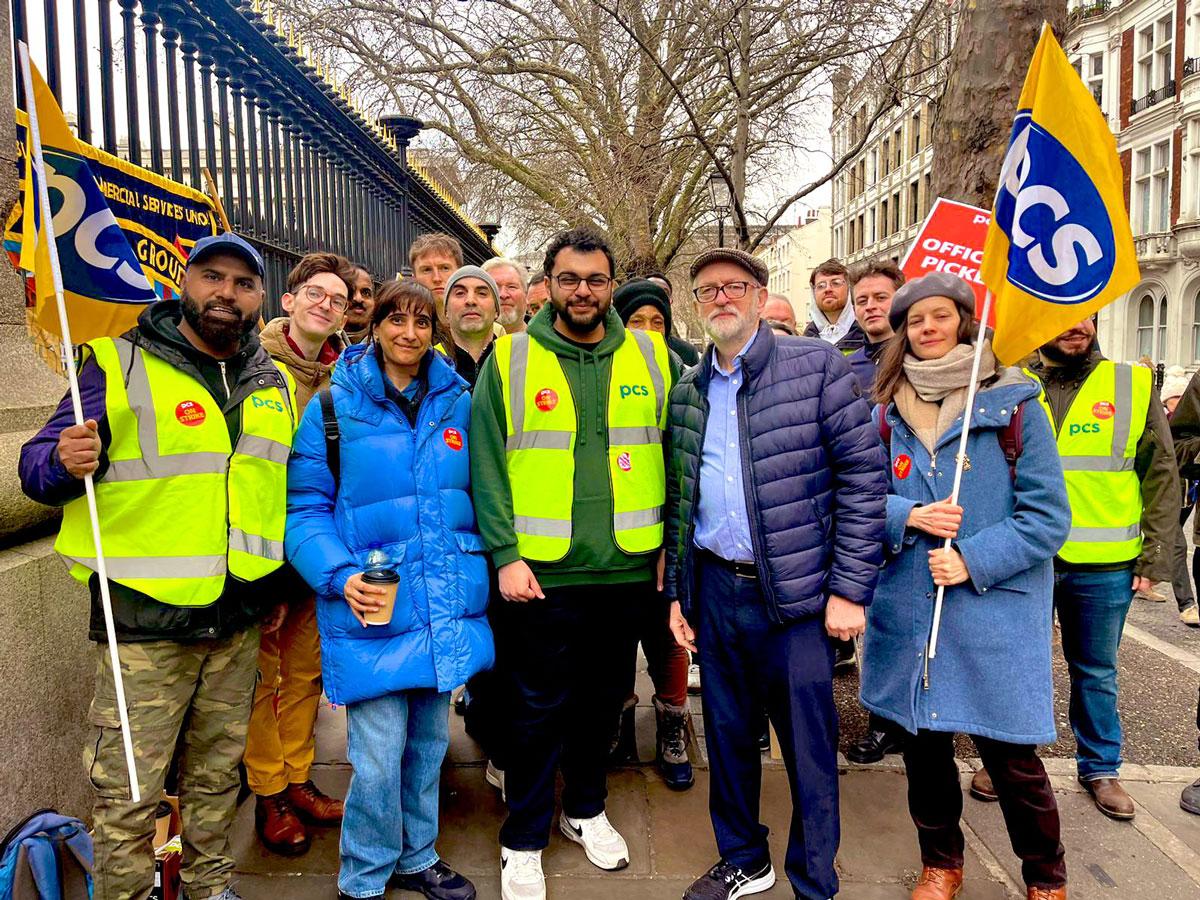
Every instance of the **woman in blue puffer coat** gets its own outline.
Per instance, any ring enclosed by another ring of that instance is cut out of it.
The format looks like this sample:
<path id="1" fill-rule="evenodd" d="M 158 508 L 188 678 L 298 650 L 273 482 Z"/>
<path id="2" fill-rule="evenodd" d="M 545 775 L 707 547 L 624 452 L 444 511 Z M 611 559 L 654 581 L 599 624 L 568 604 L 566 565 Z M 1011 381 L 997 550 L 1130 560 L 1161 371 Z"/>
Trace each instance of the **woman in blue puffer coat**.
<path id="1" fill-rule="evenodd" d="M 1056 801 L 1035 745 L 1055 740 L 1051 663 L 1053 558 L 1069 534 L 1070 512 L 1054 434 L 1039 401 L 1039 385 L 1018 369 L 998 366 L 986 335 L 976 336 L 973 290 L 960 278 L 936 272 L 906 284 L 894 295 L 890 316 L 895 333 L 882 358 L 874 387 L 889 437 L 886 561 L 867 617 L 861 695 L 865 707 L 909 731 L 904 750 L 910 812 L 918 831 L 923 869 L 912 900 L 950 900 L 961 889 L 963 874 L 962 792 L 954 759 L 954 733 L 970 734 L 995 785 L 1014 851 L 1021 859 L 1029 898 L 1065 898 L 1066 872 Z M 949 503 L 974 355 L 973 340 L 984 341 L 958 506 Z M 928 659 L 929 640 L 938 586 L 946 587 L 936 657 Z"/>
<path id="2" fill-rule="evenodd" d="M 440 861 L 434 848 L 438 830 L 438 778 L 448 743 L 449 692 L 494 661 L 494 646 L 487 621 L 488 571 L 470 497 L 469 456 L 470 396 L 466 382 L 430 347 L 437 321 L 435 301 L 427 289 L 412 282 L 388 282 L 378 292 L 370 343 L 349 348 L 335 367 L 331 391 L 339 432 L 340 481 L 335 479 L 327 454 L 321 403 L 310 403 L 299 426 L 289 467 L 286 549 L 289 560 L 317 594 L 324 688 L 333 703 L 347 705 L 349 759 L 353 767 L 341 835 L 340 897 L 380 897 L 389 885 L 449 900 L 468 900 L 476 895 L 472 884 Z M 376 567 L 393 569 L 400 579 L 390 623 L 376 625 L 386 588 L 374 584 Z"/>

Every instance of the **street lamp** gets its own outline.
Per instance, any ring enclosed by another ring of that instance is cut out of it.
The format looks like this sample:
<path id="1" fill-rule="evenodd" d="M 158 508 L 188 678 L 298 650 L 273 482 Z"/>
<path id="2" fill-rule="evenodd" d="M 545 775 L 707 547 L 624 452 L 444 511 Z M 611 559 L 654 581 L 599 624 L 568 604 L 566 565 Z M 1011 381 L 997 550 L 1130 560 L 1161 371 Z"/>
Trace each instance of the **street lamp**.
<path id="1" fill-rule="evenodd" d="M 718 246 L 724 247 L 724 222 L 732 207 L 732 198 L 730 188 L 726 179 L 719 171 L 715 171 L 709 175 L 708 183 L 713 206 L 718 216 Z"/>

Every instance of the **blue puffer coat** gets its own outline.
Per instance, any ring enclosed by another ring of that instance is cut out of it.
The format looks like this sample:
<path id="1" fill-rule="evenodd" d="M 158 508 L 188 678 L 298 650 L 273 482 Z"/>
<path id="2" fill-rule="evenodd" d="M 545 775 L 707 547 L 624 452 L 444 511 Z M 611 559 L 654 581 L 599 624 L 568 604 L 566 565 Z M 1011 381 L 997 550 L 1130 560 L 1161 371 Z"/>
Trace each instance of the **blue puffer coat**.
<path id="1" fill-rule="evenodd" d="M 320 403 L 309 402 L 297 433 L 288 473 L 287 557 L 316 593 L 325 691 L 333 703 L 347 704 L 415 687 L 449 691 L 494 662 L 494 645 L 485 614 L 488 598 L 488 572 L 470 496 L 469 465 L 470 395 L 465 381 L 436 353 L 428 364 L 428 392 L 422 400 L 415 429 L 385 392 L 384 377 L 370 344 L 347 348 L 333 373 L 332 391 L 340 429 L 341 484 L 337 495 L 327 459 Z M 388 554 L 402 578 L 390 625 L 362 627 L 342 595 L 347 579 L 364 569 L 368 553 L 376 547 Z"/>
<path id="2" fill-rule="evenodd" d="M 861 389 L 843 355 L 826 342 L 809 338 L 779 337 L 764 323 L 741 363 L 746 377 L 736 396 L 743 474 L 755 556 L 771 619 L 779 624 L 823 613 L 831 593 L 863 605 L 870 603 L 882 558 L 886 485 L 880 442 Z M 709 412 L 707 394 L 714 350 L 710 347 L 698 366 L 684 374 L 670 394 L 669 417 L 670 457 L 667 478 L 665 593 L 689 616 L 694 597 L 694 533 L 701 458 Z"/>
<path id="3" fill-rule="evenodd" d="M 892 427 L 889 468 L 891 480 L 887 511 L 887 560 L 868 615 L 862 673 L 861 701 L 870 710 L 914 733 L 919 729 L 967 733 L 1020 744 L 1049 743 L 1055 739 L 1051 666 L 1053 557 L 1064 542 L 1070 526 L 1070 512 L 1054 432 L 1036 399 L 1040 388 L 1016 369 L 1005 370 L 997 384 L 977 394 L 959 502 L 965 512 L 955 546 L 969 570 L 969 581 L 946 589 L 936 656 L 929 663 L 928 689 L 923 684 L 923 668 L 937 590 L 928 567 L 928 551 L 942 546 L 943 540 L 905 526 L 912 507 L 950 496 L 961 429 L 962 417 L 938 439 L 934 459 L 890 404 L 885 412 Z M 1021 451 L 1013 481 L 998 436 L 1019 404 L 1024 404 Z"/>

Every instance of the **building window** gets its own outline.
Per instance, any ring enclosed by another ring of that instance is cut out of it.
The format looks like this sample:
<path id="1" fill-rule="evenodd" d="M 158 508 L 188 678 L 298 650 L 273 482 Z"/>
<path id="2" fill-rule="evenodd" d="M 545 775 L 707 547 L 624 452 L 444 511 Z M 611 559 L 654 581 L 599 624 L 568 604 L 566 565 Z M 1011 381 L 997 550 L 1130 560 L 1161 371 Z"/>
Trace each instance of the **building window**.
<path id="1" fill-rule="evenodd" d="M 921 118 L 920 111 L 913 115 L 910 124 L 910 157 L 914 157 L 920 153 L 921 149 Z"/>
<path id="2" fill-rule="evenodd" d="M 901 193 L 898 191 L 892 195 L 892 232 L 900 232 L 902 219 L 901 202 Z"/>
<path id="3" fill-rule="evenodd" d="M 903 162 L 903 140 L 902 127 L 898 127 L 895 131 L 893 138 L 894 168 L 899 169 Z"/>
<path id="4" fill-rule="evenodd" d="M 1170 141 L 1164 141 L 1136 151 L 1134 163 L 1134 230 L 1139 234 L 1168 231 L 1170 208 Z"/>
<path id="5" fill-rule="evenodd" d="M 879 235 L 880 239 L 886 238 L 890 232 L 889 227 L 890 223 L 889 212 L 889 201 L 885 199 L 880 202 L 880 215 L 879 220 L 880 224 Z"/>
<path id="6" fill-rule="evenodd" d="M 878 176 L 878 149 L 872 149 L 868 158 L 869 162 L 867 169 L 869 184 L 874 184 Z"/>
<path id="7" fill-rule="evenodd" d="M 1169 14 L 1139 30 L 1136 39 L 1136 73 L 1135 96 L 1140 97 L 1165 86 L 1172 78 L 1173 53 L 1172 48 L 1174 35 L 1173 15 Z"/>
<path id="8" fill-rule="evenodd" d="M 927 215 L 935 200 L 932 191 L 932 180 L 930 172 L 926 172 L 924 176 L 925 202 L 923 214 Z"/>
<path id="9" fill-rule="evenodd" d="M 914 225 L 918 223 L 920 210 L 919 201 L 919 180 L 915 180 L 910 184 L 909 191 L 909 214 L 908 219 L 909 225 Z"/>
<path id="10" fill-rule="evenodd" d="M 881 145 L 881 160 L 882 158 L 881 176 L 886 176 L 890 170 L 891 155 L 890 148 L 890 139 L 884 138 Z"/>
<path id="11" fill-rule="evenodd" d="M 1193 362 L 1200 362 L 1200 290 L 1198 290 L 1193 305 L 1193 323 L 1192 327 L 1193 349 L 1192 358 Z"/>
<path id="12" fill-rule="evenodd" d="M 1150 293 L 1146 293 L 1139 299 L 1137 313 L 1136 346 L 1138 358 L 1148 357 L 1154 363 L 1161 361 L 1166 357 L 1167 333 L 1167 299 L 1163 297 L 1156 300 Z M 1197 308 L 1200 309 L 1200 298 L 1197 298 Z"/>
<path id="13" fill-rule="evenodd" d="M 867 237 L 865 242 L 868 246 L 876 241 L 876 212 L 873 206 L 867 213 L 868 217 L 867 224 L 868 222 Z"/>

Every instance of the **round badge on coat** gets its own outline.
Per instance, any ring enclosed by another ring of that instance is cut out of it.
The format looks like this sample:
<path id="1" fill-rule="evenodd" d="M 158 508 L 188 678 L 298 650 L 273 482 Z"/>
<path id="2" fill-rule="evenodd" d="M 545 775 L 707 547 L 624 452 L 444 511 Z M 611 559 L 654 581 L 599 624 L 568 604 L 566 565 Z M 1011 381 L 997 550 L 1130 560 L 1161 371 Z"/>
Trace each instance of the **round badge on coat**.
<path id="1" fill-rule="evenodd" d="M 446 445 L 451 449 L 455 451 L 460 451 L 463 447 L 463 440 L 461 432 L 455 428 L 446 428 L 443 433 L 443 438 Z"/>
<path id="2" fill-rule="evenodd" d="M 902 479 L 906 479 L 910 474 L 912 467 L 912 460 L 907 454 L 902 454 L 897 456 L 893 462 L 893 471 L 897 478 Z"/>
<path id="3" fill-rule="evenodd" d="M 557 394 L 553 389 L 545 388 L 539 391 L 535 398 L 535 404 L 540 411 L 549 412 L 556 408 L 559 399 Z"/>
<path id="4" fill-rule="evenodd" d="M 1115 407 L 1113 403 L 1106 401 L 1100 401 L 1095 404 L 1092 409 L 1093 416 L 1098 419 L 1106 420 L 1115 415 Z"/>
<path id="5" fill-rule="evenodd" d="M 175 416 L 180 423 L 187 426 L 197 426 L 204 422 L 206 418 L 206 413 L 204 409 L 197 401 L 187 400 L 179 403 L 175 409 Z"/>
<path id="6" fill-rule="evenodd" d="M 617 463 L 620 469 L 627 472 L 631 470 L 632 466 L 629 452 L 622 452 L 617 459 Z"/>

